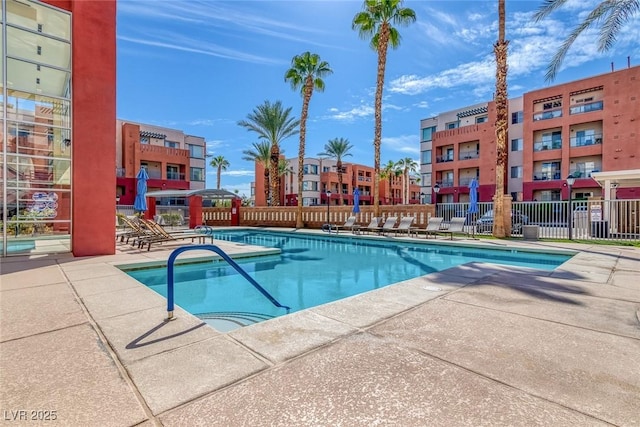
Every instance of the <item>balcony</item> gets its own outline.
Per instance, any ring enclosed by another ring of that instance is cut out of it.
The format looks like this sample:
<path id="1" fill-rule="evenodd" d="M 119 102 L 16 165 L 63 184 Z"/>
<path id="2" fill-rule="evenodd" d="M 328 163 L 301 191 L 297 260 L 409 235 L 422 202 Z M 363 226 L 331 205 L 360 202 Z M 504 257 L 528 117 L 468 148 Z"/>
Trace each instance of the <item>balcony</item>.
<path id="1" fill-rule="evenodd" d="M 577 166 L 569 171 L 571 175 L 576 178 L 587 178 L 591 177 L 591 174 L 595 172 L 600 172 L 602 168 L 600 164 L 596 164 L 592 166 L 586 167 L 588 166 L 578 164 Z"/>
<path id="2" fill-rule="evenodd" d="M 533 151 L 535 152 L 547 150 L 557 149 L 561 149 L 562 147 L 562 142 L 561 140 L 558 140 L 554 141 L 545 141 L 535 142 L 534 145 Z"/>
<path id="3" fill-rule="evenodd" d="M 439 186 L 442 188 L 447 188 L 455 186 L 453 180 L 441 180 L 443 181 L 438 181 Z"/>
<path id="4" fill-rule="evenodd" d="M 581 105 L 570 106 L 570 115 L 576 114 L 585 113 L 594 111 L 603 110 L 603 101 L 597 101 Z"/>
<path id="5" fill-rule="evenodd" d="M 359 176 L 357 178 L 358 181 L 363 182 L 371 182 L 372 180 L 372 178 L 371 177 Z"/>
<path id="6" fill-rule="evenodd" d="M 594 135 L 578 137 L 574 137 L 570 139 L 570 147 L 579 147 L 593 145 L 602 144 L 602 134 L 594 134 Z"/>
<path id="7" fill-rule="evenodd" d="M 558 110 L 546 111 L 541 112 L 533 114 L 533 120 L 535 121 L 546 120 L 555 118 L 562 117 L 562 110 L 560 109 L 556 109 Z"/>
<path id="8" fill-rule="evenodd" d="M 459 155 L 459 160 L 462 160 L 475 159 L 479 158 L 479 151 L 477 150 L 468 150 L 466 151 L 461 151 Z"/>
<path id="9" fill-rule="evenodd" d="M 116 168 L 116 177 L 124 177 L 126 172 L 125 168 Z"/>

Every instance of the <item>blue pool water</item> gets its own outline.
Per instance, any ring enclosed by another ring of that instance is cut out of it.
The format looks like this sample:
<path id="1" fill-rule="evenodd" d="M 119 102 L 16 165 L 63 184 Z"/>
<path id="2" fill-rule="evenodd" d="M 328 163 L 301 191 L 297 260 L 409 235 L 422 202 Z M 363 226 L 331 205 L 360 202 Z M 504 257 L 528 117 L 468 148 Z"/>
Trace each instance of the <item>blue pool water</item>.
<path id="1" fill-rule="evenodd" d="M 552 270 L 571 257 L 566 255 L 419 243 L 391 242 L 368 239 L 321 236 L 241 230 L 226 230 L 213 233 L 216 239 L 282 249 L 281 254 L 248 258 L 237 261 L 251 276 L 283 305 L 290 306 L 292 312 L 315 306 L 470 262 L 475 261 Z M 285 310 L 275 307 L 232 268 L 222 261 L 207 262 L 175 266 L 175 303 L 193 314 L 209 320 L 219 329 L 221 321 L 236 325 L 244 325 L 286 314 Z M 166 297 L 167 288 L 166 267 L 149 269 L 129 270 L 128 274 Z"/>

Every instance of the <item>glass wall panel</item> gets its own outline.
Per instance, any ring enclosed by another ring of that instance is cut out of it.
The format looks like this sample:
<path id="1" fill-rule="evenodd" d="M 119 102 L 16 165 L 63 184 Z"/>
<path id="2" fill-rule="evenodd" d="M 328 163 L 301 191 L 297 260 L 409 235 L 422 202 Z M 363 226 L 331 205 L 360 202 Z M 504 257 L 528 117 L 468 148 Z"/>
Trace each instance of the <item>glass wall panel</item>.
<path id="1" fill-rule="evenodd" d="M 40 3 L 27 0 L 0 0 L 1 5 L 6 6 L 6 22 L 0 33 L 0 47 L 4 39 L 8 49 L 2 52 L 7 74 L 0 74 L 3 95 L 0 99 L 0 146 L 2 165 L 0 172 L 1 207 L 0 238 L 0 255 L 70 252 L 71 214 L 71 104 L 70 100 L 71 86 L 71 47 L 69 42 L 71 31 L 71 15 Z"/>
<path id="2" fill-rule="evenodd" d="M 66 69 L 70 69 L 71 54 L 70 45 L 68 42 L 56 40 L 37 33 L 34 33 L 8 26 L 7 29 L 7 56 L 24 59 L 30 62 L 43 63 L 55 67 Z"/>
<path id="3" fill-rule="evenodd" d="M 7 107 L 7 118 L 16 120 L 42 124 L 45 123 L 60 127 L 64 127 L 68 128 L 71 126 L 70 115 L 70 101 L 62 99 L 49 97 L 41 95 L 12 90 L 8 90 Z"/>
<path id="4" fill-rule="evenodd" d="M 70 73 L 66 71 L 62 71 L 52 68 L 23 61 L 7 58 L 7 88 L 14 89 L 44 95 L 48 95 L 60 97 L 68 97 L 68 86 L 70 82 Z"/>
<path id="5" fill-rule="evenodd" d="M 71 16 L 53 9 L 41 4 L 25 1 L 7 0 L 7 23 L 22 27 L 30 30 L 66 40 L 71 40 Z"/>

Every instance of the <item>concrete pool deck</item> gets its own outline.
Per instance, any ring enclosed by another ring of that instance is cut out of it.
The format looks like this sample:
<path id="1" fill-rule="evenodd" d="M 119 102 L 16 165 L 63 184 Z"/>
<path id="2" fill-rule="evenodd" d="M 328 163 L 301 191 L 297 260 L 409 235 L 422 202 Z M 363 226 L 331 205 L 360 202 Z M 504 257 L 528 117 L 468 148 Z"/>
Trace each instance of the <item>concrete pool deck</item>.
<path id="1" fill-rule="evenodd" d="M 118 243 L 115 256 L 75 258 L 68 254 L 2 258 L 0 281 L 0 416 L 7 425 L 43 425 L 38 419 L 55 417 L 55 425 L 90 426 L 205 426 L 315 426 L 592 425 L 640 425 L 640 248 L 562 243 L 456 239 L 455 243 L 549 250 L 576 250 L 578 254 L 552 272 L 479 263 L 467 264 L 223 334 L 178 309 L 176 321 L 166 322 L 166 300 L 117 269 L 116 265 L 165 261 L 173 247 L 164 245 L 141 251 Z M 216 244 L 233 256 L 264 249 L 217 240 Z M 179 259 L 209 255 L 196 251 L 186 253 Z M 439 238 L 437 244 L 451 243 Z"/>

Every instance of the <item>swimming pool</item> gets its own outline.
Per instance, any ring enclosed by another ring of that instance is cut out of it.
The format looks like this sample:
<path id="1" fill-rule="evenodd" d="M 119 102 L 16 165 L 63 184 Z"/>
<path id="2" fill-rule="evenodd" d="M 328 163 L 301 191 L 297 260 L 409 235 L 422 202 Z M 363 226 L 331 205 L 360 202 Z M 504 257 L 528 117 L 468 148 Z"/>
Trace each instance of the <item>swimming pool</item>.
<path id="1" fill-rule="evenodd" d="M 290 306 L 292 312 L 312 307 L 473 261 L 486 262 L 551 270 L 569 259 L 571 255 L 527 252 L 511 249 L 500 249 L 380 240 L 354 237 L 256 231 L 252 230 L 220 230 L 213 234 L 216 239 L 280 249 L 282 254 L 247 258 L 237 261 L 252 277 L 282 304 Z M 215 261 L 202 263 L 175 265 L 175 301 L 181 308 L 204 319 L 218 329 L 228 330 L 236 326 L 242 326 L 285 314 L 285 310 L 275 307 L 226 263 Z M 131 276 L 166 297 L 167 290 L 166 267 L 125 271 Z"/>

